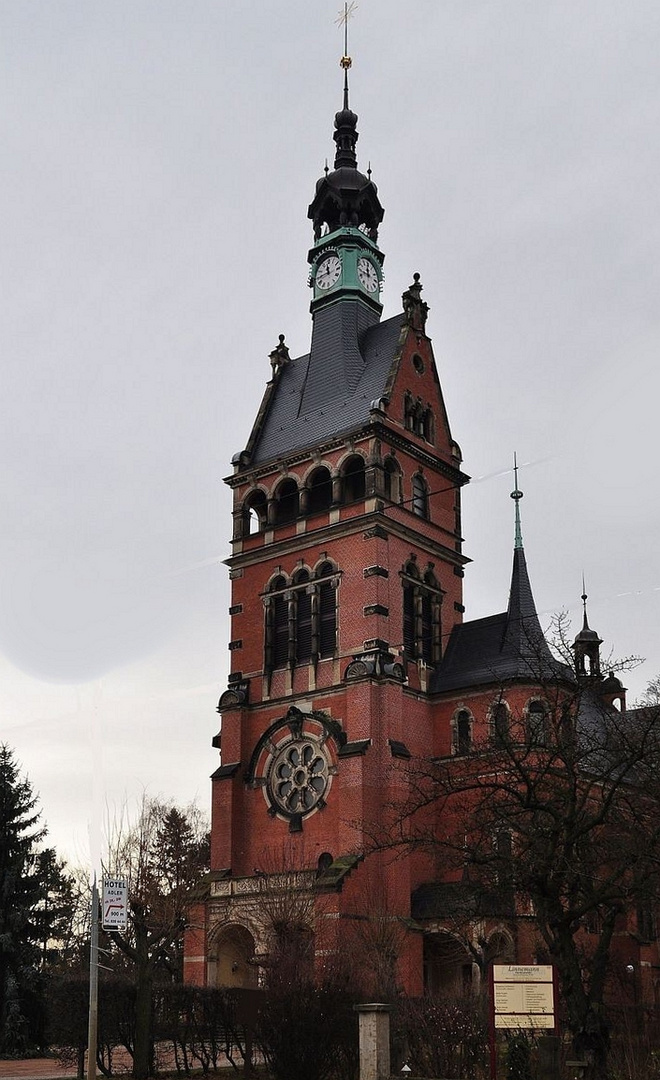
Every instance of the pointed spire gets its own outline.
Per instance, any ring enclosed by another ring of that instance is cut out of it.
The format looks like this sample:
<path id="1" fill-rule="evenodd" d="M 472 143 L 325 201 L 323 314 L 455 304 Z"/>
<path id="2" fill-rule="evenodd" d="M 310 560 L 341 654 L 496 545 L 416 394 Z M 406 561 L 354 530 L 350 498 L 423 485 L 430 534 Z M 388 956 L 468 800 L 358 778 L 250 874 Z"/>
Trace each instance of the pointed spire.
<path id="1" fill-rule="evenodd" d="M 528 572 L 523 544 L 519 508 L 519 502 L 523 495 L 518 486 L 518 470 L 516 454 L 514 454 L 515 490 L 510 494 L 515 503 L 515 532 L 513 562 L 506 628 L 501 652 L 514 656 L 520 664 L 521 671 L 526 668 L 538 675 L 543 671 L 551 670 L 555 662 L 545 639 L 537 613 Z"/>
<path id="2" fill-rule="evenodd" d="M 581 598 L 583 603 L 583 631 L 587 631 L 591 629 L 588 624 L 587 609 L 587 602 L 588 596 L 586 592 L 584 570 L 582 576 L 582 589 L 583 589 Z"/>
<path id="3" fill-rule="evenodd" d="M 348 52 L 348 23 L 358 5 L 355 1 L 345 2 L 336 22 L 344 31 L 344 52 L 339 62 L 344 74 L 342 108 L 335 116 L 333 137 L 336 147 L 333 172 L 328 172 L 317 182 L 315 195 L 307 214 L 313 221 L 315 242 L 322 238 L 325 229 L 329 233 L 343 227 L 361 228 L 376 243 L 378 238 L 378 227 L 383 217 L 384 212 L 379 200 L 376 186 L 371 179 L 371 168 L 366 176 L 358 171 L 356 149 L 358 138 L 357 124 L 359 116 L 350 109 L 349 94 L 349 70 L 352 66 L 352 59 Z"/>
<path id="4" fill-rule="evenodd" d="M 575 638 L 575 644 L 582 642 L 594 642 L 603 643 L 597 632 L 591 629 L 588 622 L 587 605 L 588 594 L 586 592 L 584 571 L 582 577 L 582 593 L 581 597 L 583 605 L 583 624 L 582 629 Z"/>
<path id="5" fill-rule="evenodd" d="M 343 109 L 344 110 L 349 110 L 349 89 L 348 72 L 352 64 L 352 58 L 347 55 L 343 55 L 340 61 L 340 65 L 344 71 Z"/>
<path id="6" fill-rule="evenodd" d="M 522 536 L 520 510 L 519 503 L 523 496 L 523 492 L 518 489 L 518 470 L 516 453 L 514 452 L 514 479 L 515 488 L 510 497 L 515 501 L 515 532 L 514 549 L 523 549 L 523 541 Z"/>

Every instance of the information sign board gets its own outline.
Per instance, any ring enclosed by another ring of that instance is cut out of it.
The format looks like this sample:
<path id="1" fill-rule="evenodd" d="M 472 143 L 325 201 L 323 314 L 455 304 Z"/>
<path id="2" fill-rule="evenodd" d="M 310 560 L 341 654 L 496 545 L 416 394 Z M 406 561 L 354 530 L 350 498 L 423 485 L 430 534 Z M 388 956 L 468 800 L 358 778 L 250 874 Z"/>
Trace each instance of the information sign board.
<path id="1" fill-rule="evenodd" d="M 529 1028 L 551 1029 L 555 1027 L 553 969 L 551 965 L 493 965 L 493 1013 L 494 1027 L 504 1029 Z"/>
<path id="2" fill-rule="evenodd" d="M 104 930 L 126 930 L 127 926 L 128 904 L 128 885 L 125 878 L 104 878 L 102 886 L 102 926 Z"/>

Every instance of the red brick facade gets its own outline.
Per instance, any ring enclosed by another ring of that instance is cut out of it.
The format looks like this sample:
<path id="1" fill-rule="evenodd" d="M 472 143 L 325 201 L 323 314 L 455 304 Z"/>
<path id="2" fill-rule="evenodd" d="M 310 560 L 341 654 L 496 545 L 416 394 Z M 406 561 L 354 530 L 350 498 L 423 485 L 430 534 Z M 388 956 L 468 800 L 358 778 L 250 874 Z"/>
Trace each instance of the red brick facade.
<path id="1" fill-rule="evenodd" d="M 417 759 L 444 758 L 490 742 L 497 724 L 497 708 L 525 717 L 542 696 L 538 683 L 520 675 L 433 683 L 464 616 L 460 491 L 469 478 L 461 471 L 461 453 L 450 431 L 417 278 L 404 297 L 404 314 L 378 326 L 373 299 L 354 317 L 356 285 L 348 283 L 332 308 L 319 290 L 312 305 L 317 328 L 337 323 L 334 349 L 313 339 L 310 356 L 291 362 L 283 338 L 271 357 L 273 372 L 246 451 L 236 457 L 229 483 L 233 492 L 233 544 L 229 684 L 220 700 L 221 728 L 213 743 L 222 753 L 212 780 L 212 868 L 207 894 L 190 913 L 185 952 L 185 979 L 196 985 L 257 985 L 260 961 L 272 945 L 262 897 L 288 891 L 315 898 L 307 918 L 319 959 L 351 948 L 359 920 L 382 917 L 397 922 L 396 983 L 410 994 L 475 984 L 479 971 L 449 920 L 413 918 L 415 891 L 448 877 L 436 857 L 417 849 L 403 860 L 369 852 L 378 829 L 408 793 L 407 762 Z M 538 943 L 532 920 L 520 909 L 514 919 L 491 918 L 464 929 L 491 956 L 533 963 Z M 359 418 L 347 426 L 330 378 L 326 380 L 328 407 L 321 398 L 305 417 L 303 403 L 309 379 L 324 387 L 323 356 L 346 382 L 346 408 Z M 535 615 L 522 549 L 514 557 L 513 595 Z M 387 373 L 374 399 L 361 392 L 360 359 Z M 286 422 L 275 421 L 277 403 L 299 432 L 287 450 Z M 326 258 L 329 241 L 318 231 L 315 267 Z M 332 232 L 339 252 L 344 233 L 355 247 L 357 229 Z M 258 454 L 266 432 L 277 452 Z M 344 346 L 358 372 L 340 363 Z M 285 404 L 297 394 L 298 413 Z M 355 173 L 363 187 L 372 187 L 370 179 Z M 373 242 L 363 260 L 378 255 Z"/>

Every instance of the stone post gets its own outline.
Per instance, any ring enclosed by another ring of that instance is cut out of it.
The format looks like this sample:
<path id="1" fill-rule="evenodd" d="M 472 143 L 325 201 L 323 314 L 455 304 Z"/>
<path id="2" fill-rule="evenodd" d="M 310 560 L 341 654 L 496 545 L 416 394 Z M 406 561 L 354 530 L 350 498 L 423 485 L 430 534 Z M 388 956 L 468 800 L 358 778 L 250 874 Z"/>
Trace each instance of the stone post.
<path id="1" fill-rule="evenodd" d="M 353 1006 L 359 1015 L 359 1044 L 360 1080 L 390 1080 L 390 1006 L 386 1004 L 374 1003 Z"/>

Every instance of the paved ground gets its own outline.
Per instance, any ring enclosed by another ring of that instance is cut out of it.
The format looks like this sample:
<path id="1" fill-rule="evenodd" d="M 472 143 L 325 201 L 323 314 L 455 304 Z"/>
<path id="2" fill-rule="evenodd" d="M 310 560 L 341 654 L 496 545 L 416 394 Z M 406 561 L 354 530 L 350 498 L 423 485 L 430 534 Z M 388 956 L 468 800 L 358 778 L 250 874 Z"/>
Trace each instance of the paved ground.
<path id="1" fill-rule="evenodd" d="M 52 1080 L 62 1080 L 66 1077 L 75 1077 L 76 1069 L 70 1066 L 60 1066 L 57 1061 L 52 1058 L 42 1058 L 40 1059 L 14 1060 L 0 1060 L 0 1080 Z"/>

